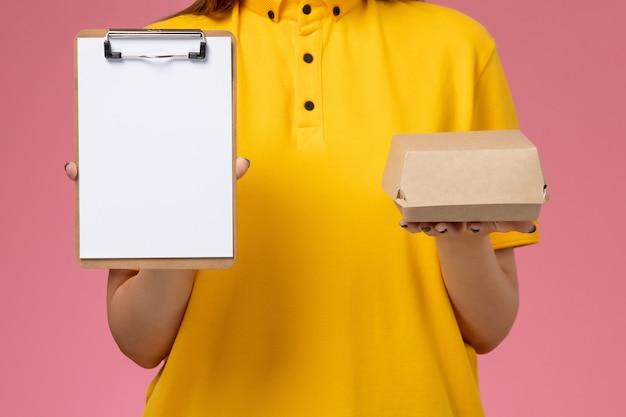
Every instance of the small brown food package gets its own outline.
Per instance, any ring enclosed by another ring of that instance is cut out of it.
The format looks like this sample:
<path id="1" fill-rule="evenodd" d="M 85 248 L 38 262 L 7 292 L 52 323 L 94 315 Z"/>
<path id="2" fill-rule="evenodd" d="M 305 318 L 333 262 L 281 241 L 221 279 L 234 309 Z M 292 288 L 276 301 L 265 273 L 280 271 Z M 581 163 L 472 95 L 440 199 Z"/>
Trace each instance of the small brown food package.
<path id="1" fill-rule="evenodd" d="M 547 188 L 537 149 L 519 130 L 493 130 L 489 131 L 454 132 L 422 134 L 394 134 L 383 176 L 382 185 L 385 192 L 395 201 L 407 222 L 513 221 L 537 220 L 542 206 L 548 199 Z"/>

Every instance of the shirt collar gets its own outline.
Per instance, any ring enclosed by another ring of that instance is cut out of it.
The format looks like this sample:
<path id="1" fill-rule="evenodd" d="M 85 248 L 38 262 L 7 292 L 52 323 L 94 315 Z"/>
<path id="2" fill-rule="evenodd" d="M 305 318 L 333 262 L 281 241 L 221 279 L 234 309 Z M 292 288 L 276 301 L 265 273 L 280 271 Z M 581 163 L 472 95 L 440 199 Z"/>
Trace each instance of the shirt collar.
<path id="1" fill-rule="evenodd" d="M 306 4 L 306 0 L 242 0 L 241 2 L 245 8 L 246 7 L 258 14 L 263 16 L 274 22 L 278 22 L 280 19 L 282 10 L 285 8 L 286 3 L 293 1 L 297 1 L 303 5 Z M 321 0 L 327 7 L 330 15 L 337 21 L 346 14 L 357 4 L 364 0 Z"/>

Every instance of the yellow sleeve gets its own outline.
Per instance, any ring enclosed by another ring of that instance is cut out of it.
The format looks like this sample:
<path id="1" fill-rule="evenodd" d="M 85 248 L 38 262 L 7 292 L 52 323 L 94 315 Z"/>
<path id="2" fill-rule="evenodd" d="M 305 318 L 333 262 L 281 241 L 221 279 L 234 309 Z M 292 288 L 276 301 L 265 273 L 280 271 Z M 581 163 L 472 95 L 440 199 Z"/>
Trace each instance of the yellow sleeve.
<path id="1" fill-rule="evenodd" d="M 480 73 L 474 87 L 474 110 L 472 120 L 472 130 L 487 130 L 510 129 L 518 129 L 518 124 L 514 104 L 504 70 L 501 63 L 495 44 L 493 43 L 491 53 Z"/>
<path id="2" fill-rule="evenodd" d="M 531 233 L 510 232 L 506 233 L 495 232 L 490 234 L 490 238 L 492 245 L 495 250 L 513 247 L 523 246 L 538 243 L 540 239 L 539 231 L 538 228 L 535 232 Z M 534 223 L 537 227 L 537 222 Z"/>

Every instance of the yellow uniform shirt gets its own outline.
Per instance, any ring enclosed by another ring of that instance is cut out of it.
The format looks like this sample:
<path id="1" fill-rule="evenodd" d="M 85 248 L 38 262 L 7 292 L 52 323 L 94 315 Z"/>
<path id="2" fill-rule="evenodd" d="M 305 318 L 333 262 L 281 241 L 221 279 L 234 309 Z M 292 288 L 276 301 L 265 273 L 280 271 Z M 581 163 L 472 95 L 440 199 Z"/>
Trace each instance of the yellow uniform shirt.
<path id="1" fill-rule="evenodd" d="M 392 135 L 398 133 L 514 128 L 518 127 L 505 78 L 492 39 L 480 25 L 455 11 L 420 2 L 345 0 L 306 0 L 298 2 L 274 0 L 248 0 L 221 19 L 183 15 L 155 25 L 164 28 L 226 29 L 237 37 L 237 102 L 238 154 L 252 160 L 251 171 L 238 184 L 237 264 L 227 271 L 200 271 L 179 333 L 165 367 L 150 388 L 145 416 L 234 417 L 410 417 L 482 416 L 474 352 L 462 339 L 442 280 L 433 238 L 408 233 L 397 225 L 401 214 L 379 186 Z M 512 233 L 493 238 L 496 248 L 533 243 L 537 236 Z"/>

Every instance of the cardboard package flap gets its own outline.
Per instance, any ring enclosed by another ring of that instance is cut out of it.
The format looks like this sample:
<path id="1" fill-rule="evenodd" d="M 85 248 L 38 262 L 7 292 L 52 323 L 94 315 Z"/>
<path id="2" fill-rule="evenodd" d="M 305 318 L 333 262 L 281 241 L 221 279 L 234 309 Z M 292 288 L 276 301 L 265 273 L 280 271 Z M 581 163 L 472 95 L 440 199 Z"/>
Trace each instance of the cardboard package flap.
<path id="1" fill-rule="evenodd" d="M 407 221 L 422 222 L 457 221 L 494 221 L 537 220 L 542 205 L 549 199 L 546 193 L 547 188 L 536 146 L 518 130 L 494 130 L 488 131 L 453 132 L 422 134 L 394 134 L 383 176 L 382 188 L 394 200 Z"/>

